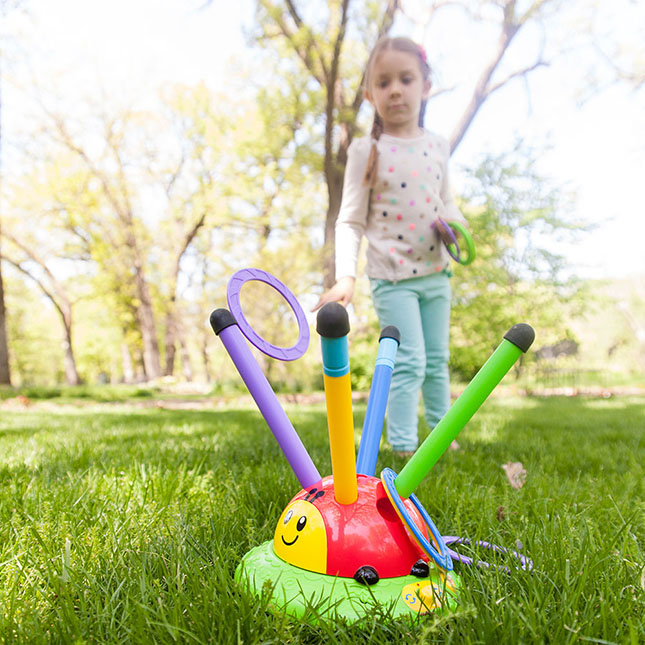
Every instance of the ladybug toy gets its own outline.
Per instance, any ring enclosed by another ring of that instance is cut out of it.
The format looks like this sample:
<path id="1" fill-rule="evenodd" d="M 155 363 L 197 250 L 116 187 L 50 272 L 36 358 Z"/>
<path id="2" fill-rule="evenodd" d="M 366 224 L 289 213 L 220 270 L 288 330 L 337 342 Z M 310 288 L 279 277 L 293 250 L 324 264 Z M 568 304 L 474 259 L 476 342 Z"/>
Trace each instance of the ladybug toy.
<path id="1" fill-rule="evenodd" d="M 235 572 L 235 580 L 250 593 L 261 598 L 268 594 L 270 608 L 312 621 L 340 617 L 353 621 L 380 607 L 390 618 L 413 617 L 432 611 L 447 611 L 457 604 L 460 579 L 453 569 L 452 557 L 460 558 L 446 548 L 446 543 L 413 491 L 507 372 L 533 341 L 534 331 L 526 324 L 515 325 L 505 336 L 504 340 L 398 475 L 386 467 L 379 478 L 374 476 L 392 370 L 399 341 L 398 329 L 389 326 L 382 331 L 357 457 L 355 453 L 347 338 L 349 327 L 347 312 L 339 303 L 328 303 L 318 312 L 317 329 L 320 336 L 332 469 L 332 476 L 321 477 L 241 335 L 269 356 L 290 361 L 305 353 L 309 338 L 304 313 L 289 290 L 273 276 L 256 268 L 238 271 L 228 284 L 228 309 L 216 309 L 209 320 L 235 364 L 300 483 L 301 489 L 288 503 L 277 522 L 273 539 L 253 548 L 243 558 Z M 239 290 L 247 280 L 259 280 L 273 287 L 288 301 L 299 323 L 299 340 L 292 348 L 275 348 L 251 330 L 239 306 Z"/>

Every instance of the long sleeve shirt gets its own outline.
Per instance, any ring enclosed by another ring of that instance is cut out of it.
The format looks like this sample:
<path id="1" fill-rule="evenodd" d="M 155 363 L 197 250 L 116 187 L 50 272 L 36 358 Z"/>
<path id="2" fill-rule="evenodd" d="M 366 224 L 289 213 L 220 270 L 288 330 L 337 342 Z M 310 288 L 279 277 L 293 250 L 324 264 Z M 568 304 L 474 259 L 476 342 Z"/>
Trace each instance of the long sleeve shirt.
<path id="1" fill-rule="evenodd" d="M 373 187 L 364 186 L 362 182 L 372 143 L 369 137 L 355 139 L 349 147 L 341 206 L 335 229 L 336 277 L 355 276 L 361 240 L 364 234 L 368 241 L 366 273 L 369 277 L 395 281 L 424 275 L 448 269 L 450 258 L 433 224 L 439 218 L 449 221 L 466 222 L 451 195 L 448 172 L 449 148 L 444 138 L 425 130 L 418 138 L 404 139 L 382 134 L 377 143 L 379 154 L 376 180 Z"/>

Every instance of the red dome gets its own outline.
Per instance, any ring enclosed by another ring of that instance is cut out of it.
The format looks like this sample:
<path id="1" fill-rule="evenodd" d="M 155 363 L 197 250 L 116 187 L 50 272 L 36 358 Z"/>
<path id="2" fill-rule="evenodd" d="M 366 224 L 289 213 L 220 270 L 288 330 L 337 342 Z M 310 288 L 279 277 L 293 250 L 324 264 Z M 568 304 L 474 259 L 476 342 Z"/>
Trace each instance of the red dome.
<path id="1" fill-rule="evenodd" d="M 351 578 L 360 567 L 368 565 L 376 570 L 380 578 L 389 578 L 409 575 L 412 567 L 420 558 L 428 562 L 428 557 L 411 538 L 388 498 L 380 479 L 361 474 L 357 476 L 358 497 L 355 503 L 348 505 L 339 504 L 334 497 L 333 476 L 322 479 L 322 489 L 325 494 L 317 498 L 313 503 L 320 512 L 324 521 L 327 539 L 327 574 Z M 428 533 L 422 518 L 408 499 L 404 503 L 415 523 L 427 538 Z M 290 502 L 307 497 L 309 491 L 302 490 Z"/>

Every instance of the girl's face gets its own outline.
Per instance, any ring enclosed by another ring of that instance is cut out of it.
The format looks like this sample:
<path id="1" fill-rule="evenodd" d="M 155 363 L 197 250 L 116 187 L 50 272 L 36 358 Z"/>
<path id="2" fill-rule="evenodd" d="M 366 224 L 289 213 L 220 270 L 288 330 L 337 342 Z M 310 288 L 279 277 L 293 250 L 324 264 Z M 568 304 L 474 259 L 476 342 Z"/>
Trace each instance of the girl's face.
<path id="1" fill-rule="evenodd" d="M 406 137 L 418 136 L 419 131 L 418 120 L 422 100 L 427 99 L 431 86 L 430 81 L 423 78 L 418 56 L 394 49 L 386 49 L 379 54 L 375 60 L 371 71 L 369 87 L 366 91 L 366 97 L 375 108 L 382 119 L 385 133 L 395 136 Z"/>

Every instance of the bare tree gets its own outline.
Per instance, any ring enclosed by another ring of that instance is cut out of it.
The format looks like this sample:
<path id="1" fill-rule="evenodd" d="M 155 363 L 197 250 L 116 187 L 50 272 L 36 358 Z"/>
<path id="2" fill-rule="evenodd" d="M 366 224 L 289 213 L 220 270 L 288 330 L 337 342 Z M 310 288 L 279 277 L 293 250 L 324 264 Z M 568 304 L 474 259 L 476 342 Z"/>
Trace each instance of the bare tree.
<path id="1" fill-rule="evenodd" d="M 20 252 L 22 257 L 19 258 L 10 254 L 5 254 L 4 259 L 37 284 L 41 291 L 50 301 L 59 313 L 64 329 L 63 349 L 66 380 L 69 385 L 77 385 L 81 382 L 77 369 L 72 340 L 73 319 L 72 314 L 72 302 L 64 286 L 54 275 L 50 269 L 46 260 L 34 249 L 29 247 L 24 243 L 5 230 L 2 234 L 6 240 L 10 241 L 16 250 Z"/>

